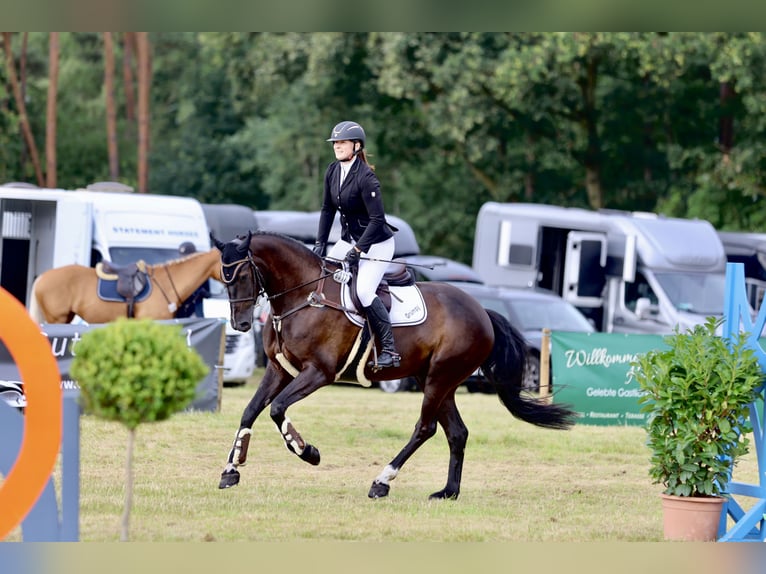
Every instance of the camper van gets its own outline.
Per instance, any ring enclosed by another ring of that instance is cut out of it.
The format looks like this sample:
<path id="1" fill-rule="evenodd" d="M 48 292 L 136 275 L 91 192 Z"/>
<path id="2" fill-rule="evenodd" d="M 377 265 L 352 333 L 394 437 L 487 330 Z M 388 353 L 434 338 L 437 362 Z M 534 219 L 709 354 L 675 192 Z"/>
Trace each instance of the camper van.
<path id="1" fill-rule="evenodd" d="M 722 242 L 728 262 L 735 263 L 743 263 L 747 296 L 752 309 L 759 310 L 766 291 L 766 233 L 742 232 L 729 232 L 719 231 L 718 235 Z"/>
<path id="2" fill-rule="evenodd" d="M 7 184 L 0 186 L 0 285 L 26 305 L 34 279 L 46 270 L 69 264 L 92 266 L 104 259 L 123 264 L 142 259 L 151 265 L 179 257 L 178 247 L 182 242 L 191 241 L 199 251 L 210 249 L 206 221 L 200 204 L 192 198 L 130 193 L 131 188 L 109 181 L 73 191 L 58 189 L 42 189 L 26 184 Z"/>
<path id="3" fill-rule="evenodd" d="M 682 329 L 701 323 L 710 315 L 721 316 L 723 312 L 726 260 L 722 243 L 712 225 L 707 221 L 670 218 L 651 213 L 612 211 L 595 211 L 538 204 L 489 202 L 483 205 L 477 217 L 472 266 L 488 285 L 548 289 L 560 295 L 580 309 L 599 331 L 608 332 L 667 334 L 677 326 Z"/>

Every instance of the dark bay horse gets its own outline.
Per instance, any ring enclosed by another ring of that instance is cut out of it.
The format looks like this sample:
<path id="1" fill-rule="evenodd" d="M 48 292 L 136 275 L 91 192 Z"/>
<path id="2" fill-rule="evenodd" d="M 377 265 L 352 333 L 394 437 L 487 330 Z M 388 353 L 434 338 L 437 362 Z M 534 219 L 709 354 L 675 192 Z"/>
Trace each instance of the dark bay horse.
<path id="1" fill-rule="evenodd" d="M 272 324 L 264 329 L 264 346 L 270 360 L 260 385 L 244 411 L 218 488 L 232 487 L 240 481 L 239 467 L 245 463 L 253 425 L 259 414 L 270 404 L 270 415 L 282 435 L 288 449 L 310 464 L 320 464 L 320 450 L 305 441 L 285 412 L 293 404 L 334 381 L 346 365 L 361 329 L 347 318 L 342 310 L 326 302 L 339 302 L 340 285 L 330 277 L 339 267 L 323 260 L 299 242 L 280 234 L 257 232 L 224 244 L 213 238 L 222 255 L 222 276 L 229 294 L 232 327 L 243 332 L 251 328 L 254 304 L 260 294 L 267 294 L 272 306 Z M 460 384 L 479 367 L 495 387 L 500 401 L 515 417 L 538 426 L 555 429 L 569 429 L 577 416 L 570 408 L 521 394 L 526 345 L 520 333 L 502 316 L 481 306 L 474 298 L 452 285 L 434 282 L 418 283 L 427 311 L 427 319 L 417 326 L 395 327 L 397 346 L 402 355 L 401 366 L 375 372 L 365 365 L 364 374 L 370 381 L 414 376 L 424 394 L 419 419 L 410 440 L 373 481 L 368 495 L 371 499 L 388 496 L 391 482 L 414 452 L 442 426 L 449 444 L 450 458 L 446 486 L 429 498 L 453 499 L 459 496 L 464 454 L 468 433 L 456 406 L 455 393 Z"/>
<path id="2" fill-rule="evenodd" d="M 39 323 L 69 323 L 77 314 L 88 323 L 105 323 L 126 316 L 127 304 L 123 302 L 105 301 L 97 296 L 98 277 L 95 268 L 78 265 L 68 265 L 47 270 L 34 281 L 30 298 L 29 312 L 32 318 Z M 151 293 L 145 300 L 135 303 L 133 316 L 137 318 L 172 319 L 176 310 L 208 277 L 220 280 L 221 264 L 221 254 L 216 248 L 209 251 L 197 253 L 161 264 L 146 266 L 152 285 Z"/>

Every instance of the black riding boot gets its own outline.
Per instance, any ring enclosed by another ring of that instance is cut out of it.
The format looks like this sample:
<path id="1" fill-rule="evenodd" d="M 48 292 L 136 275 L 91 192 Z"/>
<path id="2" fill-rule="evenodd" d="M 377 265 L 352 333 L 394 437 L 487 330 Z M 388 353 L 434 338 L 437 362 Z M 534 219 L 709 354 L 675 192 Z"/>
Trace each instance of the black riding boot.
<path id="1" fill-rule="evenodd" d="M 382 347 L 381 351 L 377 358 L 377 368 L 396 367 L 400 366 L 400 357 L 395 348 L 390 319 L 387 311 L 382 301 L 376 296 L 370 306 L 365 308 L 367 318 L 374 332 L 380 340 Z M 371 360 L 367 365 L 375 368 L 375 363 Z"/>

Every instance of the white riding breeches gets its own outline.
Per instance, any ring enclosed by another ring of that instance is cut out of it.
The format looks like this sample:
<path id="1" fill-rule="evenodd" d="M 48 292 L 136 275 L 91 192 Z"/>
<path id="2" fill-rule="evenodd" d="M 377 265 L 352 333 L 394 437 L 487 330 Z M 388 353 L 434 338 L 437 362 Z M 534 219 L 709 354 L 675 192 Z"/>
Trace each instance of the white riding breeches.
<path id="1" fill-rule="evenodd" d="M 376 295 L 376 290 L 393 257 L 395 249 L 395 242 L 393 237 L 382 242 L 371 245 L 368 252 L 361 253 L 357 278 L 357 294 L 362 306 L 369 307 Z M 330 250 L 326 257 L 343 261 L 347 252 L 352 248 L 353 244 L 340 239 Z"/>

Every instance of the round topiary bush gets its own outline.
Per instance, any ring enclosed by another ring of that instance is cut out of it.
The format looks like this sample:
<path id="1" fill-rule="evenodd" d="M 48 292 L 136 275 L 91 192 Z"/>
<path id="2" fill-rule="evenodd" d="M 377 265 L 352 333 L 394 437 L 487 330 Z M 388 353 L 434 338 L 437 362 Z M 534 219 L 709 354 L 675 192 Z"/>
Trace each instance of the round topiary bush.
<path id="1" fill-rule="evenodd" d="M 80 386 L 82 406 L 86 412 L 108 420 L 117 421 L 134 430 L 140 423 L 159 421 L 186 407 L 195 397 L 197 383 L 208 373 L 208 367 L 193 348 L 188 347 L 179 326 L 159 323 L 149 320 L 120 319 L 103 327 L 85 333 L 75 347 L 70 373 Z"/>
<path id="2" fill-rule="evenodd" d="M 128 428 L 125 501 L 122 523 L 121 541 L 127 541 L 130 511 L 132 504 L 133 482 L 132 462 L 136 430 L 141 423 L 161 421 L 186 407 L 195 397 L 197 383 L 208 373 L 208 368 L 198 353 L 188 346 L 179 325 L 157 323 L 151 320 L 119 319 L 114 322 L 84 334 L 73 350 L 74 358 L 69 372 L 80 386 L 80 399 L 85 412 L 107 420 L 120 422 Z"/>

